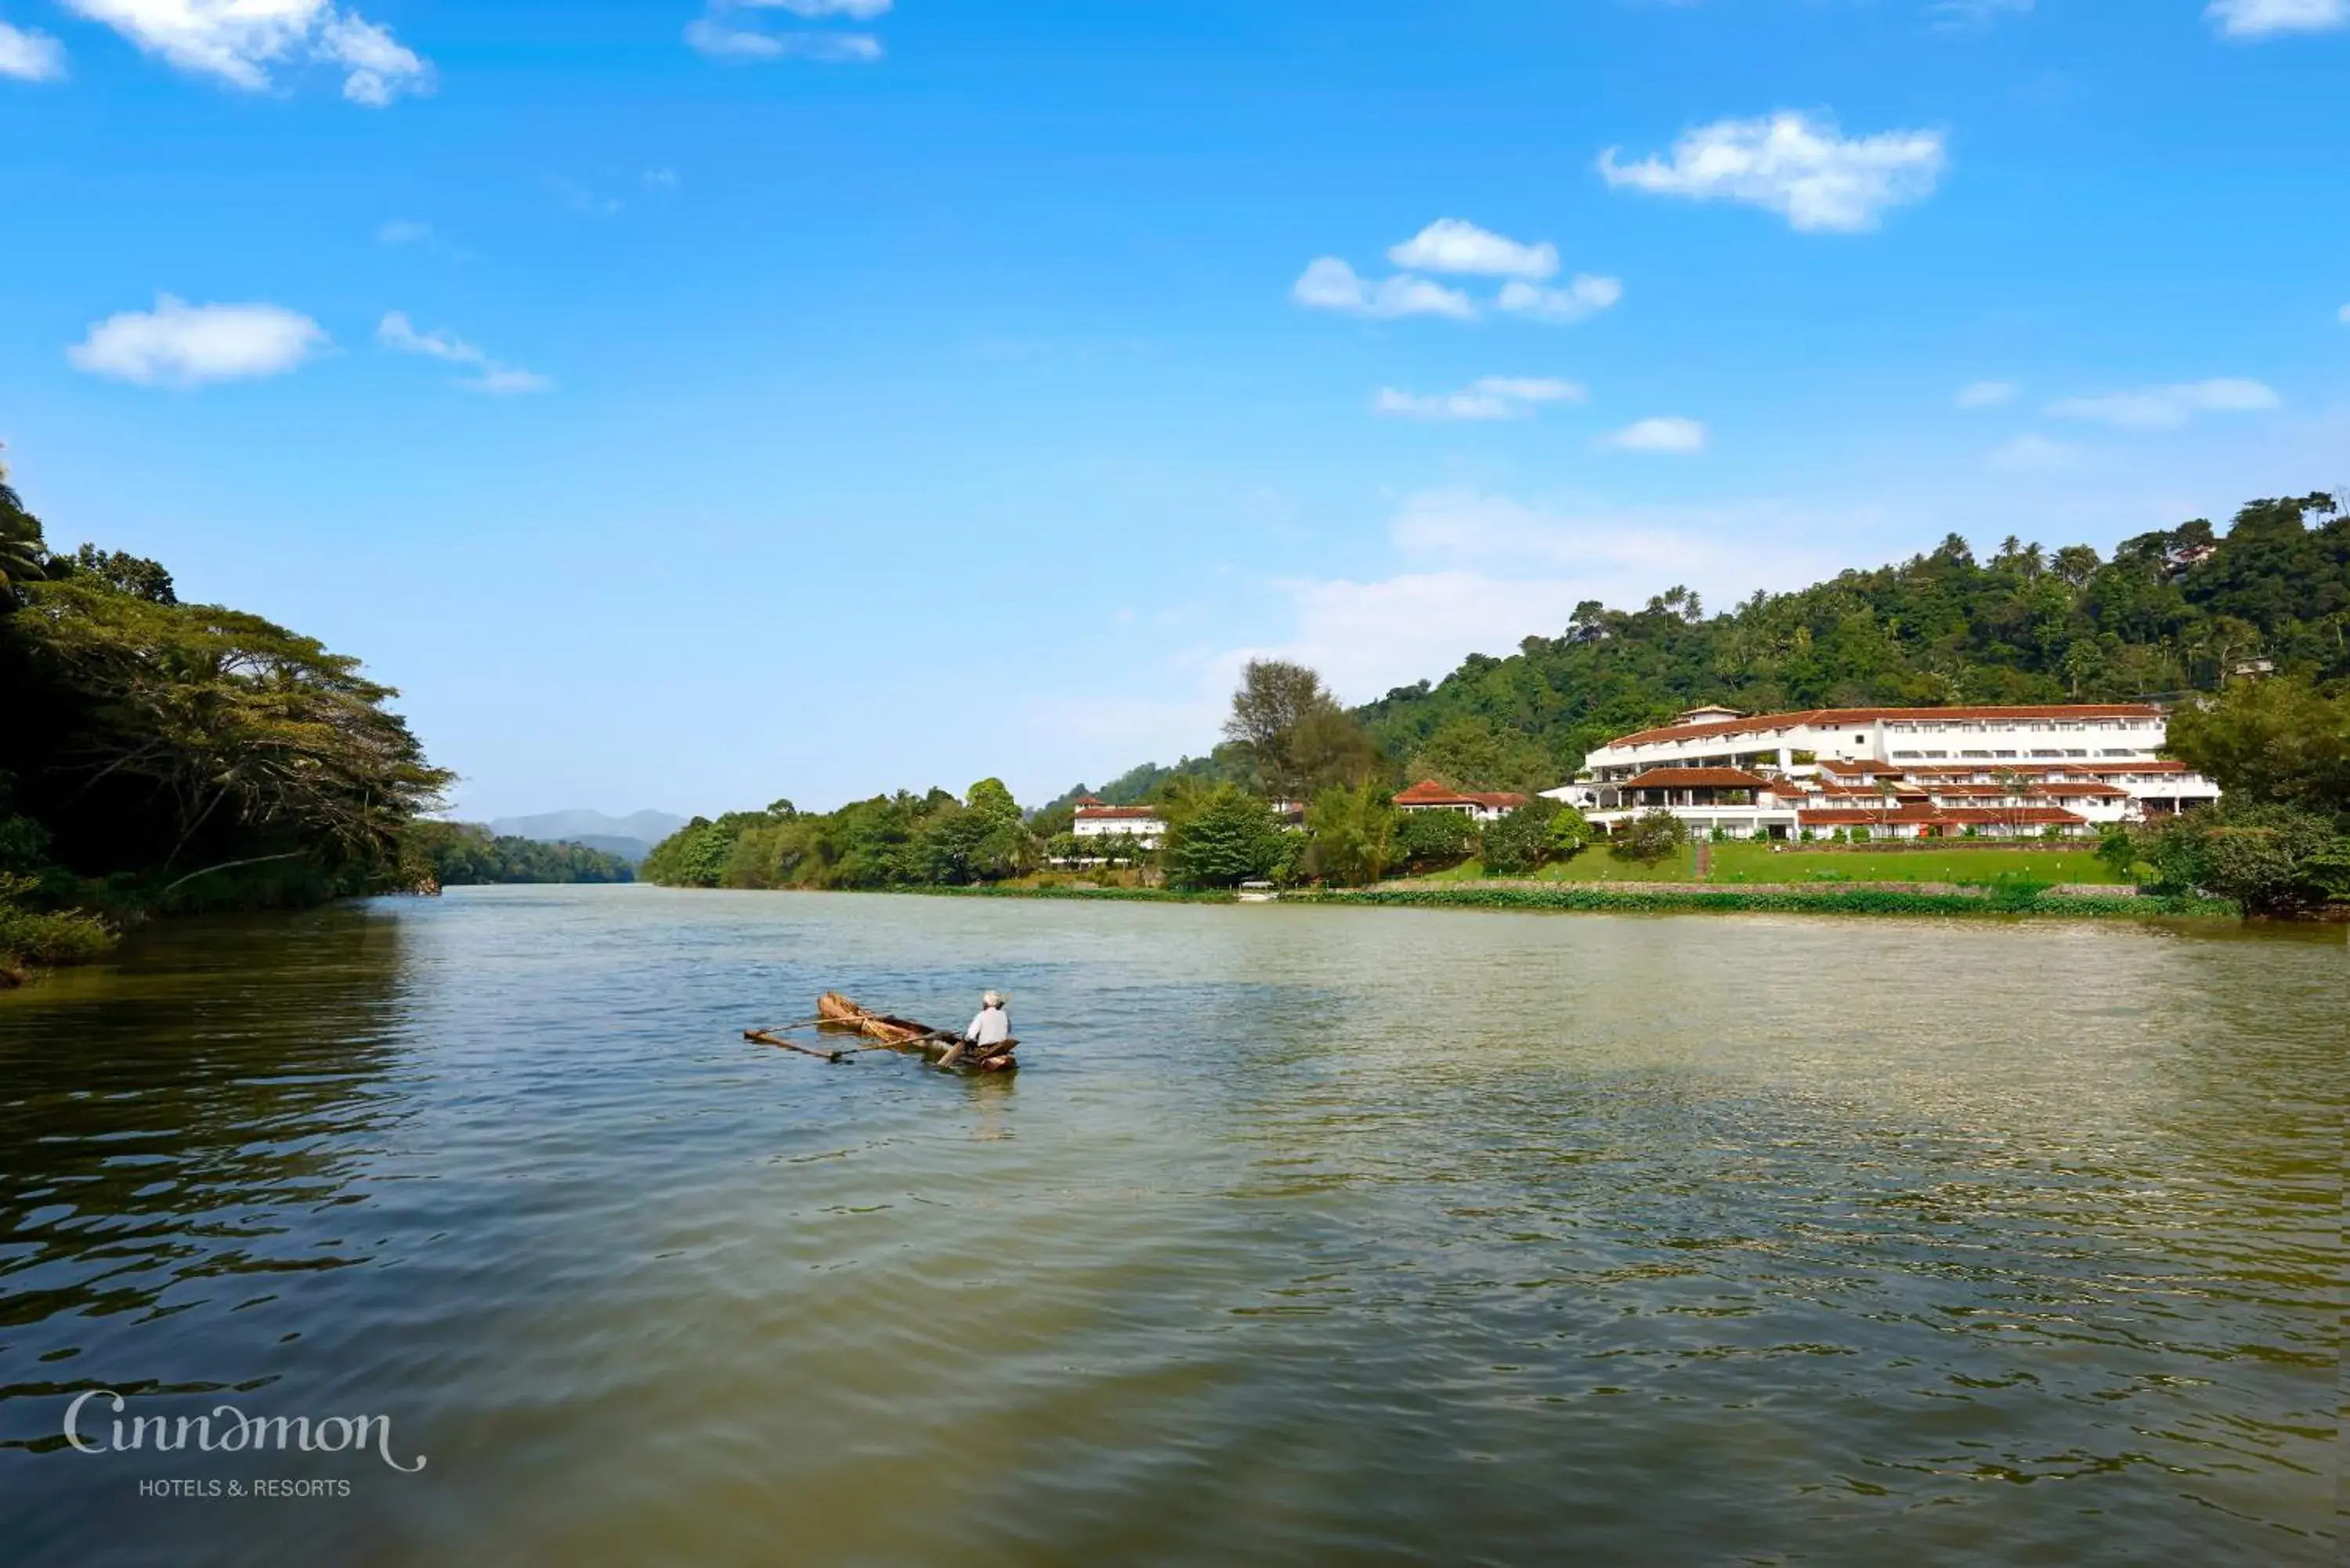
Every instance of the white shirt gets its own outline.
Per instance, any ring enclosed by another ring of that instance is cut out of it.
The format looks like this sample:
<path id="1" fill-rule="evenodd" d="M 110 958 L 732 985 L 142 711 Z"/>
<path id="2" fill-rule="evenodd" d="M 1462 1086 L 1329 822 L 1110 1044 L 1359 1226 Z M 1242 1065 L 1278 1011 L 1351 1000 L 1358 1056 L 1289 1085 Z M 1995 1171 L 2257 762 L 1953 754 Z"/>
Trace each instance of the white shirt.
<path id="1" fill-rule="evenodd" d="M 983 1008 L 974 1018 L 966 1031 L 966 1039 L 978 1045 L 984 1046 L 999 1044 L 1010 1037 L 1009 1015 L 1001 1008 Z"/>

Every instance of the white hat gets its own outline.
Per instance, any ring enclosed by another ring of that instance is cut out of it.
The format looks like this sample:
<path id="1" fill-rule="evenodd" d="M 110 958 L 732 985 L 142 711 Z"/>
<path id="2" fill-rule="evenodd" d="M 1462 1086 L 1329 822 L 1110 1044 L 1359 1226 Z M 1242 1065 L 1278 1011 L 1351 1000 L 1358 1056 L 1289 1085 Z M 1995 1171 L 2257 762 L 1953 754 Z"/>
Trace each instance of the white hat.
<path id="1" fill-rule="evenodd" d="M 983 993 L 983 1002 L 985 1006 L 991 1008 L 1001 1008 L 1005 1001 L 998 992 L 989 991 Z"/>

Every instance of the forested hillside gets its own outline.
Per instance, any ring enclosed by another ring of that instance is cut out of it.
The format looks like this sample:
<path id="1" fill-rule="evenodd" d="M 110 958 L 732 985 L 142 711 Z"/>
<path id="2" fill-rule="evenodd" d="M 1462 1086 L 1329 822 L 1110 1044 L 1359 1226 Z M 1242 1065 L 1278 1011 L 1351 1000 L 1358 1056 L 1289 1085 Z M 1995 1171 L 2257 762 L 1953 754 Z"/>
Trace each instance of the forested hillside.
<path id="1" fill-rule="evenodd" d="M 1472 656 L 1440 683 L 1399 689 L 1357 711 L 1401 774 L 1428 769 L 1460 785 L 1506 788 L 1557 784 L 1593 745 L 1707 701 L 1759 712 L 1837 706 L 2114 701 L 2218 689 L 2228 673 L 2258 660 L 2321 680 L 2350 676 L 2350 517 L 2324 494 L 2248 504 L 2221 537 L 2206 520 L 2128 539 L 2108 561 L 2085 545 L 2051 550 L 2010 537 L 1985 561 L 1954 535 L 1930 554 L 1783 595 L 1759 595 L 1731 612 L 1706 615 L 1694 596 L 1676 588 L 1633 613 L 1585 603 L 1559 637 L 1529 636 L 1512 657 Z"/>

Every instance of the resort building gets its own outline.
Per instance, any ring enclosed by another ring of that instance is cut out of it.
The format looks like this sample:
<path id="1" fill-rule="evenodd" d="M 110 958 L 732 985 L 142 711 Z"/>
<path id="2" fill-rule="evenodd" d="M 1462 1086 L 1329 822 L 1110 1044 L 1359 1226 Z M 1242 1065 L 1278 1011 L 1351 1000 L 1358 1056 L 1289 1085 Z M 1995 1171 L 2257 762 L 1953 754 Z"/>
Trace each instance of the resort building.
<path id="1" fill-rule="evenodd" d="M 1400 812 L 1447 811 L 1458 813 L 1481 825 L 1492 822 L 1527 804 L 1528 796 L 1509 793 L 1460 793 L 1431 780 L 1425 780 L 1391 797 L 1393 805 Z"/>
<path id="2" fill-rule="evenodd" d="M 2157 755 L 2165 737 L 2165 715 L 2150 704 L 1825 710 L 1748 717 L 1717 706 L 1690 710 L 1671 724 L 1620 737 L 1591 752 L 1575 781 L 1544 794 L 1575 805 L 1606 830 L 1645 811 L 1668 810 L 1700 833 L 1752 837 L 2086 836 L 2109 825 L 2180 811 L 2216 800 L 2219 787 L 2180 763 Z"/>

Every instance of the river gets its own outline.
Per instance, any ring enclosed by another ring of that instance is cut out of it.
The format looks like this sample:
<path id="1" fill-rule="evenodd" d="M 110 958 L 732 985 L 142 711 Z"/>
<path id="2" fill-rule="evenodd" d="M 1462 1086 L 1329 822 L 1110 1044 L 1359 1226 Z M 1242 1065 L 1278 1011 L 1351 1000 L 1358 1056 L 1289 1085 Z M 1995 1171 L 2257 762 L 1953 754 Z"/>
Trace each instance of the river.
<path id="1" fill-rule="evenodd" d="M 9 1563 L 607 1564 L 1519 1563 L 2319 1564 L 2334 1561 L 2343 1263 L 2345 964 L 2342 936 L 2109 925 L 1242 908 L 586 888 L 495 888 L 143 931 L 114 965 L 0 996 L 0 1550 Z M 1026 1070 L 983 1080 L 931 1074 L 885 1052 L 836 1066 L 742 1040 L 744 1026 L 804 1015 L 827 986 L 914 1016 L 961 1023 L 985 985 L 1008 991 Z M 228 1407 L 260 1417 L 385 1417 L 389 1438 L 358 1453 L 124 1449 L 109 1424 Z"/>

